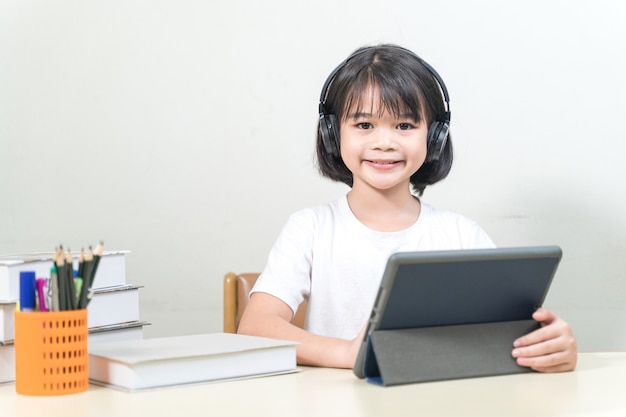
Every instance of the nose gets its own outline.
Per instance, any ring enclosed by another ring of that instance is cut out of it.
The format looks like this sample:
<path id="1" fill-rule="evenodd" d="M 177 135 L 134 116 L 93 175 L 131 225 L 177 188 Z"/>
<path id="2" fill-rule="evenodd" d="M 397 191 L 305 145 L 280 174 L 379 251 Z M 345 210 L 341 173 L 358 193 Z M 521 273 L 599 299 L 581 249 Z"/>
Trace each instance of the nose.
<path id="1" fill-rule="evenodd" d="M 385 150 L 393 149 L 395 146 L 394 133 L 394 129 L 384 128 L 379 128 L 373 145 L 374 149 Z"/>

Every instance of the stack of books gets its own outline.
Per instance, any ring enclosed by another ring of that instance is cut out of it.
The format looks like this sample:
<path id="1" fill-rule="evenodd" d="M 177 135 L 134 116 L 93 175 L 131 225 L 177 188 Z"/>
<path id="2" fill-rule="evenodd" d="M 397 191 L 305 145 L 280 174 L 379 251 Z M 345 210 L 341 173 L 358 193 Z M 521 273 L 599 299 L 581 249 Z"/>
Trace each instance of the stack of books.
<path id="1" fill-rule="evenodd" d="M 139 309 L 139 291 L 141 287 L 127 282 L 126 273 L 126 256 L 130 251 L 104 251 L 101 257 L 92 287 L 93 293 L 88 309 L 89 345 L 105 342 L 143 339 L 143 326 L 150 324 L 140 320 Z M 21 271 L 34 271 L 37 278 L 49 278 L 54 254 L 50 252 L 12 255 L 0 255 L 0 383 L 11 382 L 15 380 L 14 349 L 13 345 L 14 333 L 14 315 L 19 297 L 19 277 Z M 73 258 L 76 267 L 78 263 L 78 253 Z"/>

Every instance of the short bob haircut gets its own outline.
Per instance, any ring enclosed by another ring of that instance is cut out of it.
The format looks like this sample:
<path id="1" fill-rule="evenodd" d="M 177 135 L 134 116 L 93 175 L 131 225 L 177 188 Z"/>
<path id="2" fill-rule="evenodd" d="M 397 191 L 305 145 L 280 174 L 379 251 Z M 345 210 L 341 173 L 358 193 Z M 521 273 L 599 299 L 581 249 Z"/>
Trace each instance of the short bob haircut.
<path id="1" fill-rule="evenodd" d="M 331 81 L 324 102 L 324 110 L 326 114 L 334 114 L 341 125 L 351 110 L 355 110 L 369 99 L 363 95 L 371 93 L 371 86 L 379 92 L 381 113 L 387 111 L 395 116 L 408 113 L 418 122 L 425 122 L 430 126 L 433 121 L 444 121 L 446 108 L 440 87 L 433 75 L 422 63 L 421 59 L 412 52 L 396 45 L 386 44 L 357 49 L 337 72 Z M 450 171 L 453 159 L 452 142 L 449 134 L 447 143 L 439 158 L 435 160 L 430 157 L 431 151 L 429 146 L 424 164 L 411 177 L 412 192 L 421 197 L 426 187 L 444 179 Z M 342 182 L 352 187 L 354 178 L 340 156 L 330 154 L 325 150 L 318 123 L 318 131 L 316 149 L 318 168 L 322 175 L 336 181 Z"/>

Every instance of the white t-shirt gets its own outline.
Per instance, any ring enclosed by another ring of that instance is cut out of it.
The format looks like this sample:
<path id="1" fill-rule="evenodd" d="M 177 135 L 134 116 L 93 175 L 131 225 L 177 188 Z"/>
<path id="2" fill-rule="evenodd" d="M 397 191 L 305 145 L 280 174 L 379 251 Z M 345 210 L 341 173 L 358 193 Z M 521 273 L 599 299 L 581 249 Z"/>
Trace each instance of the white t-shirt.
<path id="1" fill-rule="evenodd" d="M 270 253 L 267 264 L 252 291 L 268 293 L 282 300 L 295 312 L 304 298 L 308 299 L 305 329 L 316 334 L 346 339 L 354 339 L 368 318 L 389 256 L 395 252 L 406 251 L 463 249 L 495 247 L 494 243 L 476 222 L 452 212 L 436 208 L 422 202 L 418 220 L 407 229 L 395 232 L 379 232 L 368 228 L 357 219 L 349 208 L 347 197 L 343 196 L 331 203 L 301 210 L 291 215 L 282 230 Z"/>

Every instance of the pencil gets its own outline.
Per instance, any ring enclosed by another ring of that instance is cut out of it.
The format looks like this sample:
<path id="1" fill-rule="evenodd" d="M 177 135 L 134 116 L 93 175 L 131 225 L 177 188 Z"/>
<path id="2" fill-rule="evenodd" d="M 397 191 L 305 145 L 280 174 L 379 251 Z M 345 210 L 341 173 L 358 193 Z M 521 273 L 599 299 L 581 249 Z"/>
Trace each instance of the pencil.
<path id="1" fill-rule="evenodd" d="M 92 287 L 98 267 L 101 258 L 103 253 L 103 241 L 100 241 L 96 247 L 93 256 L 93 262 L 88 283 L 88 295 L 87 299 L 85 303 L 86 308 L 91 300 L 92 291 Z"/>
<path id="2" fill-rule="evenodd" d="M 79 298 L 78 306 L 79 310 L 85 308 L 87 304 L 87 294 L 90 287 L 90 280 L 91 272 L 93 268 L 93 252 L 91 246 L 89 246 L 88 250 L 84 256 L 83 281 Z"/>
<path id="3" fill-rule="evenodd" d="M 91 286 L 94 280 L 101 257 L 103 253 L 103 243 L 101 240 L 96 247 L 95 251 L 94 252 L 94 261 L 92 269 L 89 283 L 91 288 Z"/>
<path id="4" fill-rule="evenodd" d="M 56 260 L 58 288 L 58 307 L 60 312 L 67 309 L 66 305 L 65 296 L 67 291 L 66 288 L 66 275 L 65 258 L 61 252 L 57 252 L 56 256 Z M 62 249 L 59 250 L 62 251 Z"/>
<path id="5" fill-rule="evenodd" d="M 85 279 L 84 278 L 84 248 L 81 248 L 81 251 L 79 256 L 78 265 L 78 277 Z"/>
<path id="6" fill-rule="evenodd" d="M 59 291 L 58 284 L 57 267 L 54 263 L 50 271 L 50 280 L 51 302 L 51 311 L 59 311 Z"/>
<path id="7" fill-rule="evenodd" d="M 84 288 L 83 290 L 85 279 L 85 270 L 86 266 L 85 255 L 84 246 L 81 250 L 79 257 L 78 277 L 81 281 L 80 289 L 77 285 L 76 290 L 77 294 L 76 295 L 76 309 L 83 309 L 82 304 L 84 303 L 83 298 L 84 300 Z"/>
<path id="8" fill-rule="evenodd" d="M 69 310 L 72 310 L 76 308 L 75 295 L 74 275 L 73 264 L 73 259 L 69 247 L 66 254 L 66 274 L 65 278 L 67 283 L 66 288 L 67 293 L 66 294 L 67 306 L 65 307 Z"/>
<path id="9" fill-rule="evenodd" d="M 58 311 L 82 309 L 87 307 L 93 295 L 92 286 L 98 267 L 101 258 L 103 254 L 103 243 L 101 240 L 94 251 L 90 245 L 86 252 L 82 247 L 78 259 L 78 269 L 75 278 L 73 258 L 70 248 L 65 251 L 62 245 L 55 249 L 52 258 L 53 264 L 50 271 L 50 275 L 51 311 Z"/>

